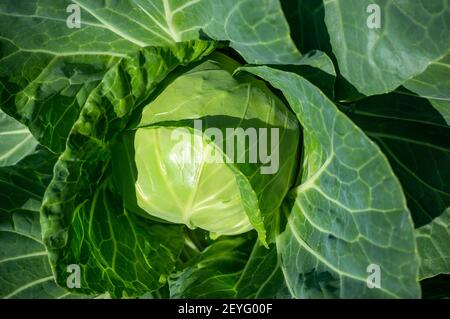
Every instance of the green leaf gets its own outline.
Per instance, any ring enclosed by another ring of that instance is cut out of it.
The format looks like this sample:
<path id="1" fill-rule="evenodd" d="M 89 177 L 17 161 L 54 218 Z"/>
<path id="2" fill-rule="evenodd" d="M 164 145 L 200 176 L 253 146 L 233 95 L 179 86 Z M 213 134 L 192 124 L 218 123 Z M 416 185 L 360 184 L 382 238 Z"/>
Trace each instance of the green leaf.
<path id="1" fill-rule="evenodd" d="M 68 0 L 62 0 L 57 2 L 49 0 L 32 0 L 20 3 L 12 0 L 5 0 L 0 3 L 0 33 L 3 46 L 6 50 L 3 58 L 7 63 L 24 58 L 31 53 L 47 56 L 97 55 L 116 56 L 124 56 L 128 53 L 152 43 L 134 43 L 131 38 L 126 37 L 126 30 L 132 26 L 122 25 L 123 32 L 114 26 L 103 23 L 83 9 L 80 13 L 81 28 L 70 28 L 67 24 L 73 11 L 68 7 L 75 2 Z M 16 26 L 11 29 L 11 25 Z"/>
<path id="2" fill-rule="evenodd" d="M 278 1 L 270 0 L 218 0 L 214 1 L 204 0 L 157 0 L 153 1 L 141 0 L 127 0 L 112 4 L 93 0 L 65 0 L 56 2 L 47 0 L 35 0 L 20 4 L 12 0 L 7 0 L 0 3 L 0 33 L 1 43 L 7 48 L 4 58 L 12 61 L 27 59 L 28 53 L 38 53 L 47 58 L 52 55 L 87 55 L 125 56 L 141 47 L 152 46 L 167 46 L 178 42 L 199 39 L 205 33 L 214 40 L 230 41 L 230 45 L 240 53 L 249 63 L 291 63 L 299 59 L 300 55 L 289 35 L 289 28 Z M 80 28 L 69 28 L 66 23 L 71 13 L 66 10 L 71 3 L 80 6 Z"/>
<path id="3" fill-rule="evenodd" d="M 68 276 L 67 265 L 77 264 L 81 271 L 81 287 L 71 289 L 72 292 L 79 292 L 89 294 L 108 292 L 113 298 L 132 296 L 139 296 L 159 288 L 165 284 L 168 276 L 172 271 L 183 244 L 183 237 L 179 235 L 183 227 L 160 224 L 152 224 L 148 221 L 126 211 L 123 207 L 122 200 L 109 189 L 109 185 L 106 180 L 97 190 L 91 199 L 75 210 L 67 241 L 67 247 L 58 257 L 54 265 L 59 285 L 65 285 Z"/>
<path id="4" fill-rule="evenodd" d="M 49 183 L 52 177 L 52 169 L 57 157 L 47 150 L 38 147 L 36 151 L 23 159 L 14 166 L 0 167 L 0 201 L 2 205 L 0 207 L 0 212 L 11 213 L 17 210 L 24 209 L 34 211 L 38 211 L 46 187 Z"/>
<path id="5" fill-rule="evenodd" d="M 56 285 L 49 263 L 46 250 L 40 236 L 39 213 L 36 211 L 21 210 L 10 213 L 0 212 L 0 240 L 2 244 L 2 249 L 0 253 L 0 298 L 64 298 L 71 297 L 70 293 Z"/>
<path id="6" fill-rule="evenodd" d="M 277 246 L 282 259 L 282 267 L 290 290 L 295 297 L 339 297 L 343 298 L 394 297 L 420 297 L 420 290 L 417 282 L 418 264 L 412 223 L 400 185 L 384 156 L 376 145 L 367 138 L 364 133 L 334 106 L 321 91 L 297 75 L 262 66 L 258 67 L 245 67 L 240 69 L 261 77 L 283 92 L 304 128 L 304 153 L 301 173 L 302 184 L 291 192 L 294 200 L 286 229 L 277 240 Z M 369 289 L 366 281 L 368 277 L 367 269 L 370 264 L 379 265 L 381 272 L 381 285 L 379 289 Z"/>
<path id="7" fill-rule="evenodd" d="M 81 111 L 80 116 L 74 125 L 68 138 L 66 149 L 59 158 L 54 169 L 54 176 L 46 192 L 41 212 L 41 222 L 44 242 L 49 252 L 51 264 L 55 271 L 56 279 L 59 284 L 64 285 L 67 274 L 66 270 L 67 262 L 82 265 L 88 269 L 94 269 L 93 273 L 86 273 L 95 277 L 95 282 L 87 280 L 83 292 L 102 293 L 107 289 L 115 296 L 137 295 L 149 289 L 156 289 L 163 284 L 165 271 L 172 266 L 168 260 L 163 262 L 161 266 L 167 265 L 163 272 L 150 262 L 149 267 L 156 268 L 155 272 L 160 272 L 162 282 L 155 286 L 155 281 L 149 281 L 146 286 L 137 281 L 134 274 L 130 273 L 130 277 L 124 277 L 122 264 L 117 265 L 118 269 L 109 264 L 118 249 L 103 250 L 97 246 L 102 244 L 102 236 L 90 234 L 86 224 L 96 222 L 96 219 L 90 220 L 87 215 L 97 216 L 102 212 L 110 217 L 115 212 L 114 224 L 110 224 L 111 230 L 103 222 L 96 232 L 104 232 L 105 238 L 112 238 L 112 234 L 122 229 L 120 223 L 129 216 L 123 212 L 122 206 L 117 206 L 117 211 L 112 210 L 110 202 L 100 203 L 98 208 L 92 198 L 110 198 L 105 189 L 100 197 L 98 186 L 103 184 L 110 169 L 109 159 L 110 155 L 109 141 L 128 124 L 131 114 L 155 89 L 157 85 L 177 66 L 195 61 L 211 52 L 216 46 L 212 43 L 199 41 L 179 44 L 171 47 L 142 49 L 134 57 L 122 60 L 108 71 L 98 86 L 91 93 Z M 105 262 L 101 261 L 102 268 L 95 268 L 93 264 L 86 264 L 86 256 L 89 252 L 85 245 L 92 246 L 92 249 L 100 249 L 103 255 L 109 253 L 105 258 L 109 266 L 105 266 Z M 120 256 L 124 258 L 143 258 L 150 251 L 144 251 L 143 256 L 133 251 L 139 247 L 135 242 L 145 240 L 137 235 L 130 239 L 129 246 L 123 248 L 126 255 L 131 249 L 132 255 Z M 137 221 L 133 220 L 122 226 L 131 232 Z M 78 237 L 82 233 L 82 229 L 90 235 L 85 241 Z M 175 250 L 166 252 L 172 257 L 178 255 Z M 105 267 L 112 273 L 107 276 L 102 272 Z M 100 278 L 104 280 L 101 284 L 94 283 Z M 93 206 L 90 210 L 86 207 L 90 202 Z M 161 249 L 156 242 L 155 251 Z M 112 285 L 111 281 L 117 282 L 117 286 Z M 149 243 L 155 241 L 150 237 Z M 115 241 L 109 241 L 110 246 Z"/>
<path id="8" fill-rule="evenodd" d="M 53 150 L 60 152 L 64 149 L 66 139 L 73 124 L 77 118 L 80 110 L 90 92 L 98 83 L 106 71 L 129 52 L 139 49 L 100 25 L 87 15 L 83 15 L 83 28 L 68 29 L 66 22 L 68 15 L 66 9 L 71 1 L 50 1 L 36 0 L 23 3 L 8 0 L 0 2 L 0 45 L 2 49 L 0 55 L 0 107 L 18 120 L 26 125 L 38 141 Z"/>
<path id="9" fill-rule="evenodd" d="M 450 100 L 444 100 L 430 99 L 430 102 L 436 110 L 440 113 L 447 124 L 449 127 L 450 125 Z"/>
<path id="10" fill-rule="evenodd" d="M 80 53 L 75 53 L 71 55 L 28 52 L 10 52 L 6 49 L 3 56 L 0 55 L 1 64 L 0 69 L 0 93 L 2 97 L 0 107 L 21 122 L 25 124 L 40 143 L 55 151 L 60 152 L 64 149 L 67 136 L 89 94 L 102 78 L 107 70 L 118 61 L 118 57 L 102 55 L 97 56 Z"/>
<path id="11" fill-rule="evenodd" d="M 52 154 L 47 151 L 41 150 L 28 156 L 14 166 L 0 167 L 0 200 L 2 204 L 0 208 L 0 240 L 1 244 L 0 257 L 0 298 L 56 298 L 69 297 L 69 293 L 56 285 L 49 263 L 46 250 L 41 238 L 39 219 L 39 207 L 46 185 L 50 181 L 52 165 L 56 159 Z"/>
<path id="12" fill-rule="evenodd" d="M 450 240 L 450 208 L 447 208 L 441 216 L 435 218 L 432 222 L 417 229 L 416 230 L 416 239 L 421 263 L 420 266 L 419 278 L 422 279 L 433 277 L 439 274 L 450 274 L 450 247 L 448 244 Z"/>
<path id="13" fill-rule="evenodd" d="M 115 31 L 118 35 L 139 46 L 155 46 L 168 45 L 178 42 L 198 39 L 201 30 L 214 40 L 223 40 L 230 41 L 230 46 L 236 50 L 250 63 L 263 63 L 286 64 L 296 62 L 300 55 L 290 37 L 289 28 L 278 1 L 268 0 L 218 0 L 214 1 L 202 0 L 164 0 L 148 1 L 144 0 L 122 1 L 113 7 L 109 7 L 102 3 L 90 0 L 76 0 L 83 10 L 96 18 L 100 24 L 109 29 Z"/>
<path id="14" fill-rule="evenodd" d="M 295 65 L 290 65 L 280 66 L 272 65 L 271 67 L 300 75 L 321 89 L 330 99 L 334 99 L 335 83 L 337 75 L 332 61 L 325 52 L 313 50 L 304 55 L 297 61 Z"/>
<path id="15" fill-rule="evenodd" d="M 425 98 L 432 99 L 450 101 L 450 77 L 448 76 L 450 72 L 450 53 L 448 53 L 441 59 L 430 63 L 423 73 L 404 83 L 404 86 L 410 90 Z"/>
<path id="16" fill-rule="evenodd" d="M 371 95 L 389 92 L 411 79 L 416 77 L 417 81 L 429 80 L 430 78 L 443 76 L 437 74 L 431 75 L 427 72 L 435 73 L 434 66 L 428 66 L 439 61 L 448 54 L 450 46 L 450 34 L 447 30 L 447 22 L 450 17 L 450 9 L 445 1 L 431 1 L 427 0 L 409 1 L 363 0 L 325 0 L 325 19 L 333 50 L 336 56 L 342 75 L 362 93 L 366 95 Z M 379 5 L 380 11 L 380 28 L 369 28 L 367 22 L 372 20 L 375 13 L 370 5 Z"/>
<path id="17" fill-rule="evenodd" d="M 282 271 L 280 258 L 275 244 L 271 245 L 268 249 L 257 242 L 254 247 L 248 259 L 248 261 L 237 283 L 234 284 L 236 288 L 236 298 L 244 298 L 258 299 L 271 298 L 284 299 L 293 297 L 289 291 Z"/>
<path id="18" fill-rule="evenodd" d="M 427 68 L 423 73 L 404 83 L 405 87 L 423 97 L 428 99 L 433 106 L 443 117 L 448 125 L 450 126 L 450 80 L 448 75 L 450 71 L 450 52 L 440 60 L 431 62 Z"/>
<path id="19" fill-rule="evenodd" d="M 305 55 L 298 61 L 296 65 L 303 65 L 312 67 L 320 70 L 334 77 L 336 76 L 336 72 L 333 63 L 329 57 L 323 52 L 314 50 L 309 52 Z"/>
<path id="20" fill-rule="evenodd" d="M 350 107 L 346 112 L 349 116 L 372 140 L 376 142 L 387 157 L 393 169 L 401 183 L 416 227 L 426 224 L 442 213 L 450 204 L 450 173 L 448 169 L 450 162 L 450 128 L 440 113 L 426 100 L 404 91 L 398 91 L 385 95 L 381 95 L 362 99 Z"/>
<path id="21" fill-rule="evenodd" d="M 250 253 L 252 244 L 242 237 L 233 238 L 220 240 L 206 248 L 199 257 L 194 259 L 185 267 L 183 271 L 177 274 L 169 280 L 171 298 L 233 298 L 236 294 L 236 290 L 235 286 L 244 268 Z"/>
<path id="22" fill-rule="evenodd" d="M 292 38 L 303 53 L 313 50 L 320 50 L 325 52 L 328 54 L 332 53 L 330 41 L 324 19 L 325 15 L 323 0 L 310 0 L 306 1 L 300 0 L 282 0 L 281 3 L 291 30 Z"/>
<path id="23" fill-rule="evenodd" d="M 33 135 L 44 145 L 56 152 L 60 152 L 64 149 L 66 140 L 73 125 L 79 115 L 80 110 L 90 93 L 98 84 L 103 77 L 108 68 L 115 64 L 119 59 L 101 56 L 84 56 L 79 55 L 70 57 L 54 57 L 41 69 L 39 74 L 23 87 L 16 86 L 12 77 L 2 83 L 11 89 L 5 89 L 3 103 L 0 102 L 0 106 L 6 111 L 13 115 L 28 127 Z M 28 68 L 27 64 L 23 64 L 23 68 Z"/>
<path id="24" fill-rule="evenodd" d="M 26 127 L 0 110 L 0 166 L 6 166 L 13 165 L 29 154 L 34 151 L 37 145 L 37 142 Z"/>
<path id="25" fill-rule="evenodd" d="M 257 241 L 249 240 L 242 236 L 233 238 L 225 238 L 210 245 L 198 256 L 190 261 L 183 270 L 170 278 L 170 294 L 172 298 L 287 298 L 291 297 L 285 283 L 279 262 L 275 244 L 268 249 Z"/>

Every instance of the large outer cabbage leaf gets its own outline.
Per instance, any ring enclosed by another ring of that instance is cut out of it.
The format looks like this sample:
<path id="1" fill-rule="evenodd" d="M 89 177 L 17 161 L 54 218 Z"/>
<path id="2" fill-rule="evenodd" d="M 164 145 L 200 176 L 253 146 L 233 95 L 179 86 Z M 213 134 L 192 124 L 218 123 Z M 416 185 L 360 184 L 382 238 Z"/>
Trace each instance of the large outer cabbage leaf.
<path id="1" fill-rule="evenodd" d="M 130 0 L 122 1 L 113 7 L 104 6 L 103 3 L 90 0 L 74 0 L 84 10 L 97 19 L 99 23 L 119 36 L 138 46 L 154 46 L 169 45 L 177 42 L 198 39 L 200 30 L 213 39 L 230 41 L 230 45 L 240 53 L 250 63 L 272 63 L 279 64 L 293 63 L 301 56 L 290 38 L 288 25 L 284 18 L 279 2 L 271 0 L 193 0 L 189 1 L 175 0 Z M 126 30 L 120 27 L 126 25 Z"/>
<path id="2" fill-rule="evenodd" d="M 0 200 L 2 204 L 0 208 L 0 239 L 1 243 L 0 258 L 0 298 L 58 298 L 68 297 L 72 295 L 56 285 L 47 256 L 47 252 L 41 238 L 39 218 L 39 208 L 45 189 L 51 178 L 53 164 L 57 161 L 55 156 L 46 150 L 41 149 L 27 156 L 16 165 L 3 167 L 0 168 Z"/>
<path id="3" fill-rule="evenodd" d="M 432 222 L 417 229 L 416 234 L 417 242 L 421 263 L 419 277 L 421 279 L 433 277 L 439 274 L 450 274 L 450 246 L 447 244 L 450 239 L 450 208 L 447 208 L 441 215 L 435 218 Z"/>
<path id="4" fill-rule="evenodd" d="M 371 95 L 390 92 L 404 83 L 417 93 L 428 94 L 431 87 L 439 88 L 440 82 L 445 81 L 448 70 L 448 64 L 442 62 L 448 60 L 447 56 L 450 48 L 450 33 L 448 29 L 448 22 L 450 18 L 450 8 L 447 1 L 432 1 L 428 0 L 406 1 L 376 0 L 324 0 L 325 8 L 325 19 L 333 51 L 336 56 L 342 75 L 356 87 L 362 94 Z M 368 23 L 374 19 L 378 12 L 380 19 L 380 28 L 369 28 Z M 379 11 L 374 11 L 374 5 L 378 6 Z M 430 82 L 423 85 L 424 80 Z"/>
<path id="5" fill-rule="evenodd" d="M 323 93 L 307 81 L 297 75 L 262 66 L 240 68 L 261 77 L 283 92 L 297 116 L 304 130 L 304 155 L 301 173 L 302 184 L 291 192 L 294 200 L 286 231 L 280 235 L 277 243 L 287 283 L 294 297 L 340 297 L 344 298 L 369 297 L 397 298 L 402 297 L 420 297 L 420 290 L 417 282 L 418 264 L 412 222 L 402 190 L 385 157 L 374 143 L 327 99 Z M 377 264 L 381 270 L 381 287 L 376 289 L 367 287 L 367 270 L 370 264 Z"/>

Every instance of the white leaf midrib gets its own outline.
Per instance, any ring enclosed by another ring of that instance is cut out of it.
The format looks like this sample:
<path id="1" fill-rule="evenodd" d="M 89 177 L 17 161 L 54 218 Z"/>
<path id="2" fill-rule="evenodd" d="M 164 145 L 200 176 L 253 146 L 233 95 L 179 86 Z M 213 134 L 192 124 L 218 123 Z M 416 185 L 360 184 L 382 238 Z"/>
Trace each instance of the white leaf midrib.
<path id="1" fill-rule="evenodd" d="M 20 255 L 12 257 L 8 257 L 0 260 L 0 264 L 12 261 L 23 259 L 36 257 L 41 256 L 46 256 L 48 252 L 44 251 L 39 251 L 37 252 L 36 252 Z"/>
<path id="2" fill-rule="evenodd" d="M 52 280 L 54 280 L 54 278 L 53 276 L 49 276 L 31 282 L 18 288 L 9 294 L 3 297 L 4 299 L 8 299 L 14 296 L 27 289 L 39 284 Z"/>

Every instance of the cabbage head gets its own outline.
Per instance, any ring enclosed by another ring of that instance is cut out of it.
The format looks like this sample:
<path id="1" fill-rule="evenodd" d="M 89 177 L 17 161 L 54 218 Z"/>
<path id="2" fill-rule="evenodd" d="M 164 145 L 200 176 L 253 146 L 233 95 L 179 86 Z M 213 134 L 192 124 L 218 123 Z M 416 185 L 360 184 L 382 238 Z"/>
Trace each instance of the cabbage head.
<path id="1" fill-rule="evenodd" d="M 168 222 L 184 224 L 193 229 L 198 227 L 218 235 L 236 235 L 255 228 L 264 241 L 266 232 L 262 224 L 271 224 L 271 220 L 293 182 L 296 168 L 299 139 L 299 127 L 296 118 L 279 97 L 270 90 L 264 82 L 246 74 L 232 75 L 240 64 L 223 54 L 215 53 L 200 63 L 173 76 L 164 84 L 159 94 L 143 107 L 141 116 L 131 127 L 118 137 L 113 149 L 113 172 L 117 186 L 124 196 L 126 207 L 145 216 L 152 216 Z"/>

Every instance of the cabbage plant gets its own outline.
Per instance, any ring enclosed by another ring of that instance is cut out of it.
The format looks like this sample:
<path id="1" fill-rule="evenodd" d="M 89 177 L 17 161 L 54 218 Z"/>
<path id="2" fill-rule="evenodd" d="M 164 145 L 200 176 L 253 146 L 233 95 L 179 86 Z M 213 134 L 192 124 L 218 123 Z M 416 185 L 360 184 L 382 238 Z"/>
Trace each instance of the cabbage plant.
<path id="1" fill-rule="evenodd" d="M 0 9 L 0 298 L 421 298 L 449 297 L 450 251 L 450 159 L 449 6 L 441 0 L 387 2 L 380 0 L 134 0 L 116 1 L 76 0 L 3 0 Z"/>

